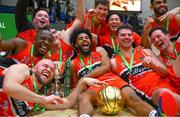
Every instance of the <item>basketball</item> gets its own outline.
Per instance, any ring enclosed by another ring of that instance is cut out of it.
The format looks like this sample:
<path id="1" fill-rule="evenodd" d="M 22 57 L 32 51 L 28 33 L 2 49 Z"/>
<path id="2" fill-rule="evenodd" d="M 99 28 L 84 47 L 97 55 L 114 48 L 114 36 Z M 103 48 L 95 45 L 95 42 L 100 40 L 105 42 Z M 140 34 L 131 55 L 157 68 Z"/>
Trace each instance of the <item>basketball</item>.
<path id="1" fill-rule="evenodd" d="M 119 89 L 115 87 L 111 86 L 106 86 L 108 87 L 103 88 L 98 94 L 96 98 L 97 104 L 98 109 L 104 114 L 111 115 L 117 114 L 124 106 L 124 102 L 123 100 Z"/>

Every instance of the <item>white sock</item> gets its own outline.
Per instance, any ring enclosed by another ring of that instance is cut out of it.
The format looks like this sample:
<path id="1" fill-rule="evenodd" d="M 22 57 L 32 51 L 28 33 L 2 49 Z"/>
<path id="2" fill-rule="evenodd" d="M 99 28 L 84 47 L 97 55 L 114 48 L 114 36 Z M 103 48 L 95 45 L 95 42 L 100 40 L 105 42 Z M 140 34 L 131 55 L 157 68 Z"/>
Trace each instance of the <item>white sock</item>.
<path id="1" fill-rule="evenodd" d="M 78 117 L 91 117 L 87 114 L 82 114 Z"/>
<path id="2" fill-rule="evenodd" d="M 149 117 L 156 117 L 157 115 L 157 111 L 156 110 L 152 110 L 149 114 Z"/>

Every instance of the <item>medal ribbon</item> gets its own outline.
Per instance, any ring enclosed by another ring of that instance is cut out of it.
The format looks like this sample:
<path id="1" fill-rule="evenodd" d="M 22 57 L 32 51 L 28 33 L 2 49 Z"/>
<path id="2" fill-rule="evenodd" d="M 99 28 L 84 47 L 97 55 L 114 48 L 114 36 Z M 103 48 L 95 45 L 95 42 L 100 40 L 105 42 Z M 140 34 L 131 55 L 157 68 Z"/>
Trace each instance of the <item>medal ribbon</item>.
<path id="1" fill-rule="evenodd" d="M 32 59 L 33 58 L 34 46 L 35 45 L 32 45 L 30 51 L 30 58 Z M 34 63 L 33 59 L 31 63 L 32 67 L 34 67 Z M 51 53 L 52 52 L 48 51 L 49 56 L 52 57 Z M 46 54 L 45 56 L 44 54 L 43 59 L 46 58 Z M 62 58 L 61 57 L 61 59 L 62 59 Z"/>
<path id="2" fill-rule="evenodd" d="M 110 35 L 111 41 L 113 48 L 115 54 L 118 54 L 118 50 L 120 49 L 118 49 L 119 47 L 118 43 L 116 47 L 114 41 L 114 38 L 112 34 Z"/>
<path id="3" fill-rule="evenodd" d="M 82 55 L 79 56 L 79 57 L 82 64 L 82 65 L 90 71 L 92 71 L 92 56 L 90 54 L 90 60 L 89 65 L 90 63 L 89 67 L 85 66 Z"/>
<path id="4" fill-rule="evenodd" d="M 35 103 L 35 105 L 33 109 L 35 113 L 36 112 L 39 111 L 44 112 L 46 108 L 44 107 L 40 107 L 39 104 Z M 35 78 L 33 73 L 33 87 L 36 94 L 40 93 L 38 91 L 38 90 L 36 82 L 34 79 Z"/>
<path id="5" fill-rule="evenodd" d="M 134 50 L 133 48 L 132 53 L 130 63 L 127 62 L 122 52 L 120 51 L 119 50 L 119 54 L 123 61 L 129 70 L 131 74 L 132 72 L 132 66 L 134 59 Z"/>
<path id="6" fill-rule="evenodd" d="M 92 29 L 94 33 L 95 31 L 95 24 L 94 17 L 92 17 Z M 98 27 L 97 35 L 99 35 L 99 34 L 101 27 L 101 23 Z"/>
<path id="7" fill-rule="evenodd" d="M 169 19 L 167 17 L 166 24 L 166 30 L 168 33 L 169 25 Z"/>
<path id="8" fill-rule="evenodd" d="M 175 45 L 174 42 L 171 42 L 171 44 L 173 47 L 173 51 L 176 57 L 175 59 L 171 57 L 166 55 L 165 57 L 170 60 L 175 60 L 178 56 L 179 54 L 178 53 Z"/>
<path id="9" fill-rule="evenodd" d="M 59 58 L 59 62 L 62 62 L 62 49 L 60 44 L 59 51 L 59 55 L 60 53 Z"/>

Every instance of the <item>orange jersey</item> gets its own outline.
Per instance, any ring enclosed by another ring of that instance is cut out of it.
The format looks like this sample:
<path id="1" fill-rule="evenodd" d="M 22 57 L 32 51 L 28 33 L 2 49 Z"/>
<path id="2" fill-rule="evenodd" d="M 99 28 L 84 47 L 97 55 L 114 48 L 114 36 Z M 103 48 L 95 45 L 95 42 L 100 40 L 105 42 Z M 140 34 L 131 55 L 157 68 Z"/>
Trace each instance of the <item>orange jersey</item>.
<path id="1" fill-rule="evenodd" d="M 180 43 L 178 42 L 174 42 L 175 48 L 179 56 L 180 52 Z M 169 59 L 165 56 L 161 54 L 160 55 L 164 63 L 168 63 L 167 62 Z M 173 59 L 174 60 L 176 60 L 176 56 L 175 53 L 169 56 L 169 57 Z"/>
<path id="2" fill-rule="evenodd" d="M 178 32 L 180 32 L 180 25 L 179 27 L 176 20 L 176 16 L 172 17 L 174 18 L 169 19 L 168 32 L 170 35 L 170 36 L 174 36 L 177 35 Z M 152 27 L 155 27 L 159 25 L 155 22 L 153 22 L 151 23 Z"/>
<path id="3" fill-rule="evenodd" d="M 74 59 L 73 58 L 75 73 L 77 74 L 78 78 L 81 78 L 86 75 L 90 72 L 92 72 L 86 67 L 90 66 L 90 57 L 83 58 L 84 64 L 84 66 L 81 62 L 79 56 Z M 128 84 L 127 83 L 121 79 L 116 75 L 112 74 L 114 73 L 108 72 L 99 77 L 97 79 L 101 81 L 104 81 L 108 79 L 114 79 L 112 80 L 107 81 L 108 84 L 112 86 L 114 86 L 120 89 L 121 88 Z M 101 66 L 101 56 L 99 52 L 92 52 L 92 70 L 94 70 Z M 92 87 L 89 87 L 89 89 L 93 90 L 97 93 L 102 89 L 94 86 L 90 86 Z"/>
<path id="4" fill-rule="evenodd" d="M 111 39 L 111 34 L 109 31 L 107 34 L 103 36 L 99 36 L 99 45 L 103 47 L 104 46 L 106 45 L 111 47 L 112 49 L 113 47 L 113 45 Z M 118 39 L 117 38 L 113 36 L 114 44 L 117 48 L 118 43 Z"/>
<path id="5" fill-rule="evenodd" d="M 174 72 L 173 66 L 171 66 L 167 69 L 169 70 L 170 77 L 169 77 L 171 80 L 174 87 L 176 87 L 176 90 L 177 94 L 180 94 L 180 87 L 179 89 L 180 85 L 180 80 L 179 82 L 180 77 L 176 77 L 175 73 Z"/>
<path id="6" fill-rule="evenodd" d="M 90 24 L 90 29 L 91 33 L 93 33 L 99 36 L 103 36 L 104 35 L 108 32 L 108 28 L 107 28 L 105 20 L 101 22 L 102 23 L 97 26 L 94 25 L 93 21 L 90 21 L 91 25 Z M 83 22 L 82 28 L 86 27 L 85 26 L 85 24 L 87 20 L 87 15 L 85 19 L 84 20 L 84 24 Z"/>
<path id="7" fill-rule="evenodd" d="M 55 50 L 53 51 L 52 52 L 52 60 L 54 61 L 58 61 L 60 57 L 60 52 L 59 52 L 61 48 L 62 53 L 62 61 L 65 62 L 67 61 L 65 60 L 67 60 L 73 56 L 74 52 L 72 46 L 71 46 L 67 44 L 61 39 L 59 39 L 59 42 L 61 47 L 62 48 L 56 47 L 52 48 Z"/>
<path id="8" fill-rule="evenodd" d="M 34 63 L 34 65 L 39 61 L 43 59 L 43 57 L 31 57 L 31 49 L 32 43 L 28 42 L 27 46 L 20 52 L 14 55 L 10 56 L 10 58 L 12 58 L 18 63 L 23 63 L 27 65 L 31 68 L 33 63 Z M 46 57 L 48 59 L 50 59 L 50 54 L 49 56 L 47 52 Z"/>
<path id="9" fill-rule="evenodd" d="M 0 116 L 24 116 L 33 109 L 34 105 L 34 103 L 33 102 L 29 102 L 17 100 L 7 96 L 3 91 L 2 88 L 2 81 L 0 85 L 1 86 L 0 89 Z M 32 91 L 34 91 L 33 85 L 33 81 L 32 77 L 28 77 L 27 79 L 23 81 L 22 85 L 28 89 Z"/>
<path id="10" fill-rule="evenodd" d="M 137 46 L 141 44 L 141 36 L 135 32 L 133 32 L 133 36 L 132 34 L 134 41 L 134 45 Z"/>
<path id="11" fill-rule="evenodd" d="M 124 63 L 120 55 L 115 56 L 114 60 L 115 60 L 117 68 L 115 71 L 116 75 L 117 74 L 126 81 L 139 93 L 142 95 L 145 95 L 145 97 L 150 97 L 152 96 L 152 92 L 158 88 L 162 87 L 163 88 L 167 88 L 173 91 L 174 92 L 176 92 L 175 88 L 172 84 L 171 86 L 170 79 L 168 78 L 164 78 L 162 79 L 153 69 L 147 68 L 142 65 L 142 60 L 144 56 L 142 54 L 139 49 L 135 49 L 134 52 L 134 58 L 132 70 L 131 76 L 129 70 Z M 130 58 L 125 57 L 127 62 L 130 63 Z"/>
<path id="12" fill-rule="evenodd" d="M 17 38 L 18 37 L 26 41 L 33 43 L 35 38 L 37 34 L 37 30 L 36 32 L 35 28 L 30 28 L 32 29 L 28 29 L 22 32 L 20 32 L 17 34 Z"/>
<path id="13" fill-rule="evenodd" d="M 93 52 L 91 53 L 92 59 L 92 63 L 90 66 L 90 56 L 86 57 L 83 58 L 84 65 L 82 64 L 79 57 L 81 55 L 78 55 L 74 60 L 73 58 L 74 68 L 76 72 L 76 76 L 77 74 L 78 78 L 81 78 L 89 73 L 91 71 L 86 67 L 92 66 L 92 68 L 93 70 L 99 67 L 100 65 L 101 67 L 101 56 L 99 52 Z"/>
<path id="14" fill-rule="evenodd" d="M 91 23 L 90 29 L 91 33 L 93 33 L 99 36 L 99 35 L 101 36 L 105 35 L 108 31 L 108 28 L 107 28 L 105 20 L 102 22 L 101 23 L 99 26 L 96 27 L 92 25 L 94 25 L 92 21 L 90 21 Z M 88 17 L 86 16 L 85 16 L 82 24 L 81 27 L 83 30 L 85 28 L 85 24 L 86 22 Z M 75 18 L 73 21 L 69 23 L 66 27 L 66 29 L 72 26 L 73 22 L 74 24 Z"/>
<path id="15" fill-rule="evenodd" d="M 108 85 L 118 87 L 116 88 L 121 89 L 129 85 L 127 84 L 129 83 L 127 83 L 118 76 L 112 73 L 113 72 L 110 72 L 106 73 L 103 75 L 97 78 L 97 79 L 101 81 L 105 81 Z M 88 88 L 88 90 L 92 90 L 96 92 L 96 94 L 104 88 L 104 87 L 91 86 Z"/>

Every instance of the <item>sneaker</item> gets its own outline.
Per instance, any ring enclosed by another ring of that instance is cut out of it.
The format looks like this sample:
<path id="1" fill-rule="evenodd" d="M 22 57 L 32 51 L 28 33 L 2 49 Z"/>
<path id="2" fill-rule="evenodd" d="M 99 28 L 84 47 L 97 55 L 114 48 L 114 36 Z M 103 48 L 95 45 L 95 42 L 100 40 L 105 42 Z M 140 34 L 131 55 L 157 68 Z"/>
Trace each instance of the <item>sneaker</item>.
<path id="1" fill-rule="evenodd" d="M 159 115 L 163 117 L 170 116 L 175 116 L 177 114 L 178 110 L 178 106 L 177 102 L 173 96 L 167 91 L 165 91 L 161 93 L 160 96 L 158 103 L 158 113 L 161 114 Z"/>

